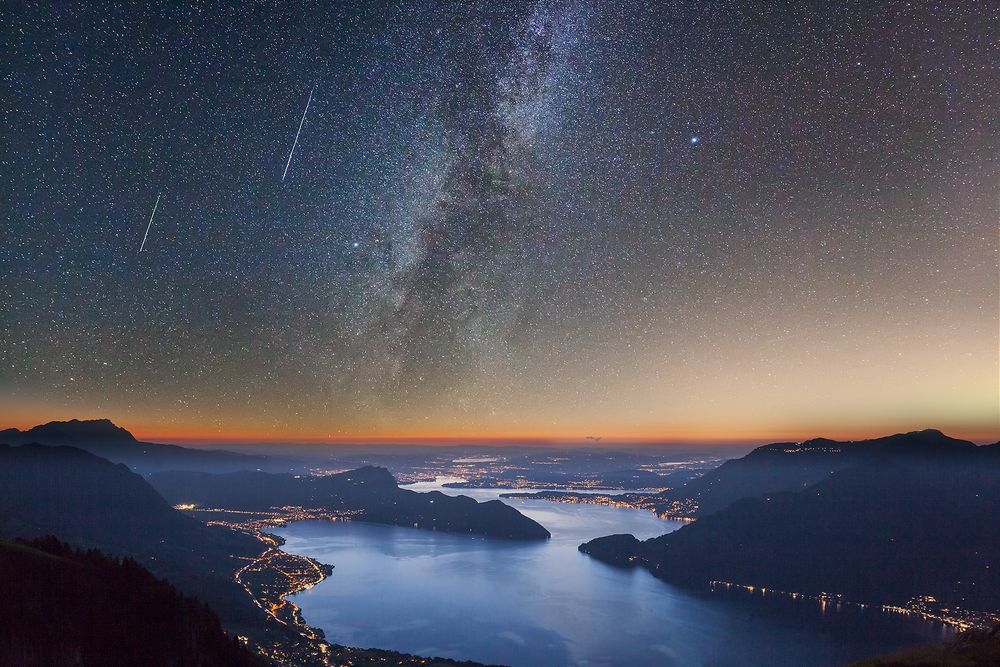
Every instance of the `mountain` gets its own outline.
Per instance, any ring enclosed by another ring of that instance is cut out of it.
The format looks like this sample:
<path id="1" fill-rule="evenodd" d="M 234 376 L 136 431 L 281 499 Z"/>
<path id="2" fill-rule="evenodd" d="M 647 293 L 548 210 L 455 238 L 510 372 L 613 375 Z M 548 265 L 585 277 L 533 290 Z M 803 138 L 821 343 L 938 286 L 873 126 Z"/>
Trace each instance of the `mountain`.
<path id="1" fill-rule="evenodd" d="M 742 458 L 727 461 L 716 469 L 684 485 L 659 494 L 655 498 L 662 500 L 663 511 L 667 511 L 673 501 L 691 499 L 698 505 L 695 517 L 707 516 L 742 498 L 755 497 L 768 493 L 801 490 L 827 477 L 833 473 L 867 461 L 903 455 L 930 458 L 949 455 L 955 451 L 976 449 L 975 443 L 950 437 L 937 430 L 928 429 L 867 440 L 845 442 L 819 438 L 798 443 L 775 443 L 757 448 Z"/>
<path id="2" fill-rule="evenodd" d="M 264 510 L 278 506 L 295 505 L 307 508 L 361 511 L 363 520 L 394 525 L 410 526 L 512 539 L 546 539 L 551 535 L 541 525 L 498 500 L 481 503 L 464 496 L 448 496 L 439 492 L 420 493 L 399 488 L 394 478 L 385 468 L 369 466 L 353 471 L 325 476 L 305 476 L 251 472 L 216 474 L 184 472 L 165 472 L 149 476 L 150 483 L 172 503 L 192 503 L 205 507 L 245 510 Z"/>
<path id="3" fill-rule="evenodd" d="M 911 434 L 876 440 L 883 454 L 836 472 L 802 490 L 773 493 L 742 499 L 677 531 L 642 542 L 629 535 L 608 536 L 581 545 L 581 551 L 615 565 L 643 565 L 658 577 L 678 583 L 697 585 L 716 580 L 804 594 L 836 593 L 856 602 L 904 604 L 913 597 L 932 596 L 945 605 L 984 611 L 1000 610 L 1000 456 L 995 448 L 950 444 L 940 438 L 918 435 L 916 447 L 907 447 Z"/>
<path id="4" fill-rule="evenodd" d="M 246 557 L 256 555 L 264 549 L 256 539 L 218 526 L 208 526 L 172 508 L 143 478 L 123 465 L 113 463 L 77 448 L 29 444 L 15 447 L 0 444 L 0 539 L 29 538 L 54 535 L 79 547 L 96 548 L 113 555 L 133 557 L 157 575 L 166 578 L 187 594 L 207 600 L 233 627 L 258 626 L 262 616 L 232 577 L 239 564 L 234 556 Z"/>
<path id="5" fill-rule="evenodd" d="M 132 559 L 115 560 L 97 551 L 75 550 L 53 538 L 25 542 L 0 542 L 0 617 L 0 665 L 76 665 L 80 667 L 106 667 L 142 665 L 150 667 L 198 667 L 218 664 L 233 667 L 263 667 L 263 663 L 236 641 L 227 637 L 217 616 L 200 601 L 180 594 L 172 585 L 156 577 Z"/>
<path id="6" fill-rule="evenodd" d="M 140 472 L 146 473 L 159 470 L 201 470 L 221 472 L 262 467 L 267 459 L 221 450 L 201 450 L 166 444 L 161 444 L 138 441 L 130 432 L 106 419 L 90 420 L 55 421 L 33 427 L 25 431 L 14 428 L 0 430 L 0 443 L 14 445 L 33 443 L 48 445 L 66 445 L 85 450 L 117 463 L 123 463 Z"/>

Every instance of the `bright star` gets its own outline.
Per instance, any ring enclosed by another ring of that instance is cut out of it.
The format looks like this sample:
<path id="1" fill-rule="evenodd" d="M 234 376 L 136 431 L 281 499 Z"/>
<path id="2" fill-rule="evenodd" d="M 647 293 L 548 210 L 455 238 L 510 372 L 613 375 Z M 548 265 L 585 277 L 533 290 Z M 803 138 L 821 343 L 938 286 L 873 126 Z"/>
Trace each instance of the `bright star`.
<path id="1" fill-rule="evenodd" d="M 700 137 L 697 135 L 692 135 L 689 140 L 691 144 L 696 144 L 700 142 Z"/>

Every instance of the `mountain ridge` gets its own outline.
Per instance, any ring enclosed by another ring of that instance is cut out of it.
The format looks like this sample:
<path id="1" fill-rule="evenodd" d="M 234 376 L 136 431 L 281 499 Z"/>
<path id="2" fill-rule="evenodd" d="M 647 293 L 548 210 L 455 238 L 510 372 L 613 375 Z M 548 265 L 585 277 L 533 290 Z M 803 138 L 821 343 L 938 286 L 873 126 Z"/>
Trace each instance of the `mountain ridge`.
<path id="1" fill-rule="evenodd" d="M 83 420 L 75 419 L 60 421 L 56 420 L 40 424 L 23 431 L 16 428 L 9 428 L 0 430 L 0 440 L 9 436 L 22 438 L 37 442 L 47 441 L 54 443 L 64 441 L 81 442 L 89 439 L 104 442 L 138 442 L 134 435 L 126 429 L 116 425 L 109 419 L 105 418 Z"/>
<path id="2" fill-rule="evenodd" d="M 800 489 L 772 491 L 740 498 L 674 532 L 640 542 L 632 535 L 610 535 L 580 545 L 580 550 L 612 565 L 645 567 L 656 576 L 676 583 L 699 586 L 714 580 L 812 595 L 838 593 L 855 602 L 902 605 L 912 598 L 931 596 L 952 607 L 992 613 L 1000 609 L 1000 480 L 1000 450 L 993 446 L 979 446 L 923 431 L 877 439 L 876 455 L 859 458 Z M 832 441 L 814 439 L 808 442 L 813 450 L 826 449 Z M 908 448 L 884 450 L 901 444 Z M 741 469 L 731 466 L 730 476 Z"/>
<path id="3" fill-rule="evenodd" d="M 254 557 L 264 549 L 256 539 L 218 526 L 208 526 L 176 510 L 141 476 L 120 463 L 114 463 L 77 447 L 28 444 L 19 446 L 0 445 L 0 538 L 38 538 L 51 534 L 78 547 L 97 548 L 113 556 L 132 556 L 159 577 L 167 578 L 183 592 L 207 600 L 231 626 L 259 627 L 261 616 L 232 577 L 239 564 L 232 556 Z"/>
<path id="4" fill-rule="evenodd" d="M 221 471 L 256 468 L 265 464 L 266 458 L 218 449 L 195 449 L 175 445 L 140 441 L 128 430 L 115 424 L 109 419 L 52 421 L 24 430 L 9 428 L 0 430 L 0 443 L 11 445 L 38 444 L 51 446 L 66 445 L 82 449 L 117 463 L 124 463 L 137 471 L 145 473 L 169 469 L 187 469 Z"/>
<path id="5" fill-rule="evenodd" d="M 742 498 L 783 491 L 801 490 L 835 472 L 863 462 L 901 455 L 911 455 L 923 457 L 969 453 L 982 449 L 969 441 L 949 437 L 937 429 L 925 429 L 864 440 L 840 441 L 824 438 L 815 438 L 798 442 L 778 442 L 757 447 L 743 457 L 729 460 L 713 470 L 681 486 L 652 496 L 667 506 L 675 500 L 692 500 L 699 505 L 693 516 L 700 517 L 711 514 Z"/>

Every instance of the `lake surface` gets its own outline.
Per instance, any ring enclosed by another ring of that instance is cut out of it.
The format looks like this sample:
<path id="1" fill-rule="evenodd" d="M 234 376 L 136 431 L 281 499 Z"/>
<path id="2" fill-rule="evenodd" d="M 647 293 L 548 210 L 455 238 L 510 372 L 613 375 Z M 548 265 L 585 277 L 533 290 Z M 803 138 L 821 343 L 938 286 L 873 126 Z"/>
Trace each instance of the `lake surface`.
<path id="1" fill-rule="evenodd" d="M 542 543 L 523 543 L 363 523 L 300 522 L 275 531 L 287 540 L 286 551 L 307 555 L 336 566 L 332 576 L 317 586 L 293 597 L 309 624 L 323 629 L 331 642 L 525 667 L 589 665 L 744 667 L 784 665 L 835 665 L 932 638 L 933 626 L 891 616 L 875 610 L 821 611 L 816 603 L 749 599 L 745 595 L 700 593 L 674 587 L 638 569 L 624 570 L 607 566 L 576 551 L 579 544 L 599 535 L 628 532 L 642 539 L 678 529 L 682 523 L 657 519 L 651 512 L 591 505 L 508 499 L 504 500 L 549 529 L 553 539 Z M 441 481 L 407 487 L 489 500 L 507 489 L 442 489 Z"/>

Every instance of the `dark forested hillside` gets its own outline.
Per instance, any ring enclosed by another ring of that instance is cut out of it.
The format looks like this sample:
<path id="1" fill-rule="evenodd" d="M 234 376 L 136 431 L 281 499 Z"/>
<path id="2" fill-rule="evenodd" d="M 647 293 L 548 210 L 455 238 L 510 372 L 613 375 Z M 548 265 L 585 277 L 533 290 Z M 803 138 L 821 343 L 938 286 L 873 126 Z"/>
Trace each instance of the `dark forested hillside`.
<path id="1" fill-rule="evenodd" d="M 0 664 L 26 667 L 64 665 L 83 667 L 214 667 L 250 667 L 264 664 L 223 631 L 219 618 L 200 601 L 180 594 L 171 584 L 157 578 L 133 559 L 116 560 L 95 550 L 76 550 L 51 537 L 28 542 L 0 542 Z"/>
<path id="2" fill-rule="evenodd" d="M 891 655 L 873 658 L 856 663 L 851 667 L 997 667 L 1000 663 L 1000 624 L 988 630 L 977 630 L 964 633 L 954 640 L 901 651 Z"/>

